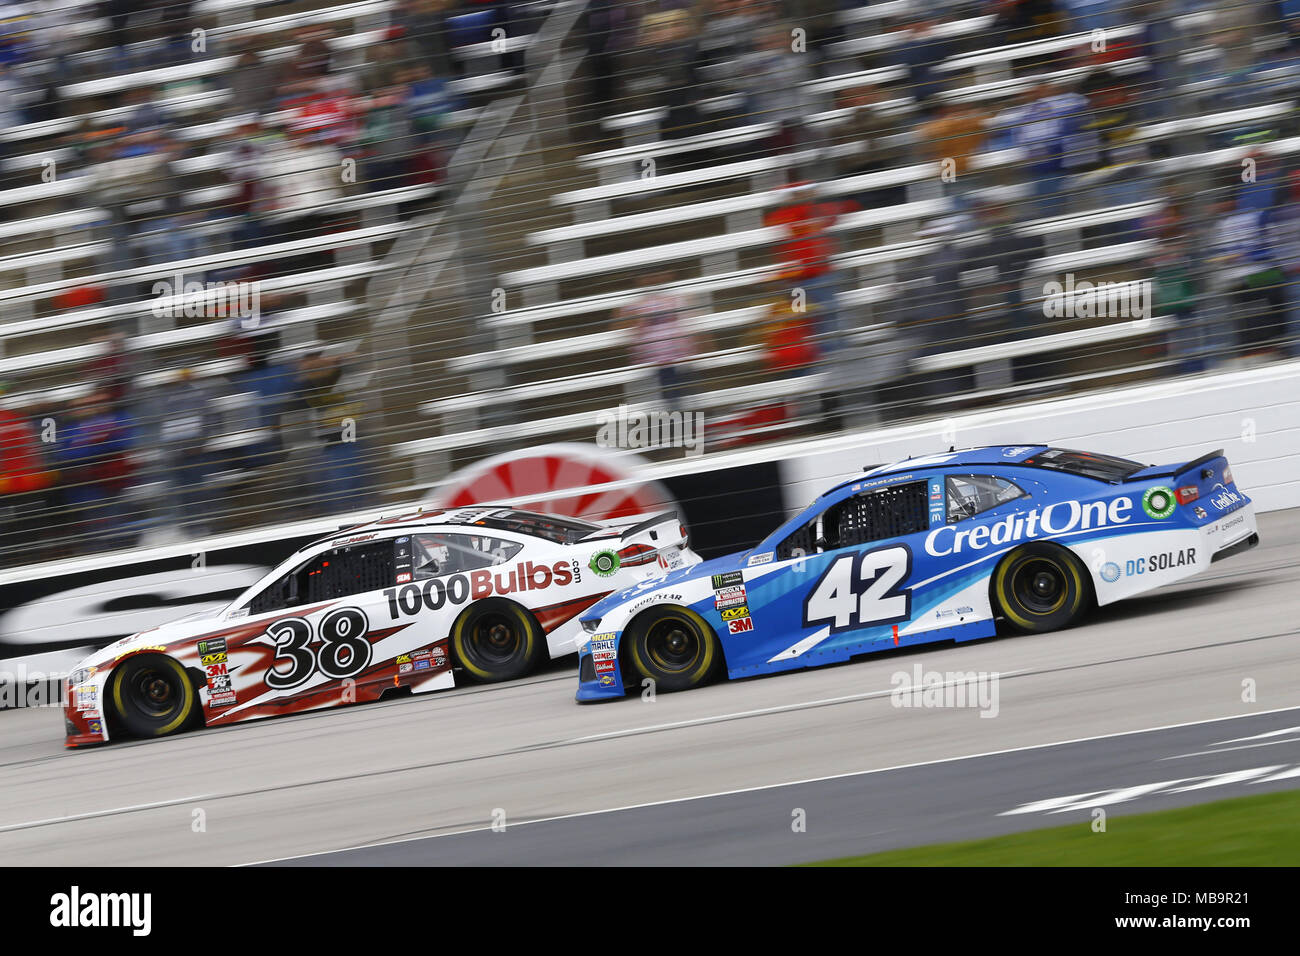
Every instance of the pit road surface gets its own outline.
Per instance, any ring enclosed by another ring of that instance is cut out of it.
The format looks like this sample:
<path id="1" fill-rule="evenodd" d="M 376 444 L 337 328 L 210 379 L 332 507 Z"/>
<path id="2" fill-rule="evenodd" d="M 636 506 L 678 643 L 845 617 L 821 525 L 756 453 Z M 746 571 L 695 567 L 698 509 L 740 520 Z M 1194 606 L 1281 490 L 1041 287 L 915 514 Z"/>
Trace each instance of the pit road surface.
<path id="1" fill-rule="evenodd" d="M 1300 510 L 1260 516 L 1261 546 L 1222 562 L 1191 581 L 1100 610 L 1071 632 L 902 650 L 835 667 L 715 685 L 689 693 L 582 706 L 572 700 L 577 683 L 568 660 L 521 681 L 79 751 L 63 751 L 61 713 L 51 707 L 0 712 L 0 862 L 10 865 L 240 864 L 307 856 L 309 863 L 623 862 L 784 863 L 1077 821 L 1086 826 L 1087 812 L 1002 814 L 1025 802 L 1177 779 L 1195 780 L 1222 772 L 1297 765 L 1293 732 L 1212 757 L 1179 755 L 1223 747 L 1225 741 L 1300 726 L 1300 695 Z M 979 708 L 904 708 L 892 706 L 895 673 L 999 672 L 997 717 L 982 717 Z M 1113 815 L 1300 784 L 1295 776 L 1274 783 L 1213 786 L 1115 803 Z M 628 814 L 599 814 L 557 824 L 526 822 L 663 802 L 683 801 Z M 843 778 L 758 798 L 746 791 L 830 777 Z M 1142 736 L 1112 735 L 1245 715 L 1255 716 Z M 793 808 L 806 810 L 808 833 L 791 834 Z M 504 818 L 506 832 L 445 836 L 487 827 Z M 1065 748 L 1046 745 L 1104 737 Z"/>

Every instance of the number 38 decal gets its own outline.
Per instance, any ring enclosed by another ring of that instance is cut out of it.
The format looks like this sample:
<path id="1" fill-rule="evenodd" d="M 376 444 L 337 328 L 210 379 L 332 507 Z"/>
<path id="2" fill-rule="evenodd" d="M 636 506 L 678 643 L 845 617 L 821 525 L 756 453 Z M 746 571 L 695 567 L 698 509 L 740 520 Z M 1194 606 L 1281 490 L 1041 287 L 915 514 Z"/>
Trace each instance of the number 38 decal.
<path id="1" fill-rule="evenodd" d="M 911 617 L 911 590 L 897 587 L 911 575 L 911 550 L 902 546 L 891 546 L 869 551 L 842 555 L 834 560 L 814 586 L 805 600 L 803 611 L 803 626 L 811 628 L 829 624 L 832 633 L 875 625 L 890 624 L 906 620 Z"/>
<path id="2" fill-rule="evenodd" d="M 266 686 L 276 690 L 286 690 L 298 687 L 309 680 L 317 672 L 330 679 L 343 679 L 356 676 L 370 663 L 372 648 L 366 636 L 369 629 L 368 619 L 361 610 L 354 608 L 341 608 L 329 612 L 320 620 L 318 636 L 323 645 L 316 651 L 310 646 L 313 639 L 312 626 L 303 618 L 288 618 L 275 623 L 265 631 L 275 642 L 275 662 L 265 675 Z M 282 661 L 291 662 L 287 669 L 282 667 Z"/>

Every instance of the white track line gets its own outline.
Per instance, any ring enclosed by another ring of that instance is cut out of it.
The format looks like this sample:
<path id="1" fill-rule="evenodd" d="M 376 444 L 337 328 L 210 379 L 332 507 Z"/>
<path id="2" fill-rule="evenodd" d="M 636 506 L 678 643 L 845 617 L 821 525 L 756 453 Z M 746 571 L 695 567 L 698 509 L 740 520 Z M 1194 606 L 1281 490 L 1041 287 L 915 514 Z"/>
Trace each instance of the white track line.
<path id="1" fill-rule="evenodd" d="M 1291 706 L 1244 714 L 1239 714 L 1052 742 L 866 770 L 848 772 L 684 797 L 672 798 L 619 807 L 571 813 L 510 824 L 516 827 L 647 808 L 828 781 L 1009 754 L 1202 725 L 1231 720 L 1290 712 L 1300 712 L 1300 707 Z M 319 856 L 400 844 L 493 830 L 491 824 L 442 834 L 415 836 L 251 862 L 247 866 L 308 859 Z"/>

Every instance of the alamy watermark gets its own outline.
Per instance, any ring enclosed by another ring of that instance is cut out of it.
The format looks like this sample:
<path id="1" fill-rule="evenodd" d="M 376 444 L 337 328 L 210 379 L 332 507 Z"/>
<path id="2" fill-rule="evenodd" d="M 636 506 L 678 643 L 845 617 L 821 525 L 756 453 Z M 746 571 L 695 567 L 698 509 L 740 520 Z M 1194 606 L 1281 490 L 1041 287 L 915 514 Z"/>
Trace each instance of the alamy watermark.
<path id="1" fill-rule="evenodd" d="M 999 712 L 999 686 L 1000 674 L 996 672 L 953 672 L 923 671 L 921 663 L 917 663 L 910 674 L 905 671 L 895 672 L 891 678 L 891 704 L 898 708 L 978 708 L 982 719 L 996 717 Z"/>
<path id="2" fill-rule="evenodd" d="M 172 278 L 155 282 L 151 290 L 155 300 L 150 308 L 154 317 L 174 320 L 178 318 L 230 318 L 239 320 L 243 328 L 256 328 L 260 322 L 260 283 L 256 281 L 215 282 L 185 281 L 184 273 L 176 273 Z"/>
<path id="3" fill-rule="evenodd" d="M 1084 318 L 1089 317 L 1147 319 L 1151 317 L 1151 284 L 1149 280 L 1136 280 L 1125 282 L 1076 282 L 1073 273 L 1067 273 L 1064 283 L 1053 281 L 1045 283 L 1043 290 L 1043 315 L 1049 318 Z"/>
<path id="4" fill-rule="evenodd" d="M 616 411 L 603 411 L 597 417 L 596 445 L 604 448 L 647 449 L 670 447 L 684 447 L 689 458 L 702 454 L 704 442 L 704 412 L 658 411 L 629 409 L 628 405 L 619 405 Z"/>

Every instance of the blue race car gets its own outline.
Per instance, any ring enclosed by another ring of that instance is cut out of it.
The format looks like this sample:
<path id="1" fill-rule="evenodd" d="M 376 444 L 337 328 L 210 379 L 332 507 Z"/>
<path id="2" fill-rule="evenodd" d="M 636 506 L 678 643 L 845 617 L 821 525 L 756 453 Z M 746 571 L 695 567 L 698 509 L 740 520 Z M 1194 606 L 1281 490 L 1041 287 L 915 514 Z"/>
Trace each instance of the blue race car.
<path id="1" fill-rule="evenodd" d="M 994 637 L 999 619 L 1018 632 L 1044 632 L 1069 627 L 1089 609 L 1178 581 L 1258 543 L 1253 505 L 1237 488 L 1221 450 L 1180 465 L 1150 467 L 1125 459 L 1053 447 L 1024 445 L 955 451 L 876 467 L 827 491 L 749 551 L 704 562 L 616 592 L 586 611 L 580 623 L 590 638 L 580 649 L 578 701 L 615 698 L 649 678 L 660 691 L 697 687 L 719 672 L 737 678 L 839 662 L 870 652 L 939 641 Z"/>

